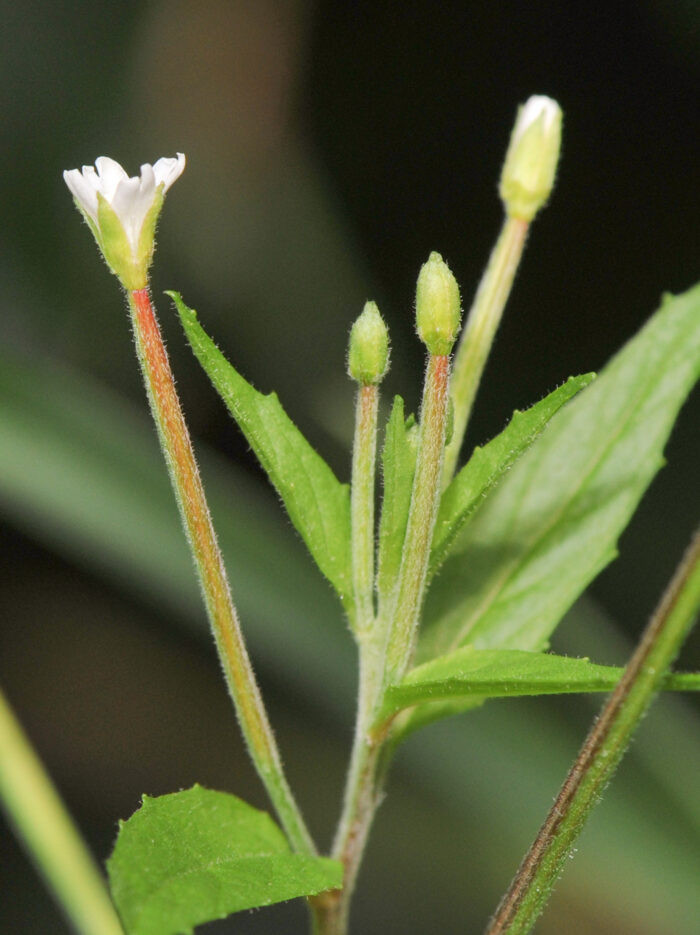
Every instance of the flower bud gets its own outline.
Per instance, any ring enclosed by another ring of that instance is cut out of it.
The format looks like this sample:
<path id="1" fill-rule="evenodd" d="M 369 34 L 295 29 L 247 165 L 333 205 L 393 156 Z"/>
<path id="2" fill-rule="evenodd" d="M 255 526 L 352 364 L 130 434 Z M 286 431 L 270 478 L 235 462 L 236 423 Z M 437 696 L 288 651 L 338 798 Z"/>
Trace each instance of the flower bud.
<path id="1" fill-rule="evenodd" d="M 140 176 L 130 178 L 120 165 L 108 157 L 99 157 L 94 166 L 83 166 L 82 171 L 75 169 L 63 173 L 65 181 L 74 197 L 75 202 L 89 226 L 108 265 L 126 289 L 135 290 L 145 287 L 154 249 L 155 230 L 165 194 L 185 168 L 185 158 L 182 153 L 175 158 L 161 158 L 154 165 L 142 164 Z"/>
<path id="2" fill-rule="evenodd" d="M 369 300 L 365 305 L 363 311 L 352 326 L 349 343 L 348 362 L 348 372 L 352 379 L 363 384 L 378 384 L 383 379 L 388 367 L 389 350 L 388 331 L 376 304 Z"/>
<path id="3" fill-rule="evenodd" d="M 432 355 L 449 355 L 458 333 L 461 317 L 460 295 L 458 284 L 447 264 L 437 252 L 432 252 L 428 260 L 422 267 L 418 277 L 416 291 L 416 324 L 418 335 Z"/>
<path id="4" fill-rule="evenodd" d="M 557 102 L 545 96 L 532 96 L 518 111 L 501 177 L 500 193 L 508 215 L 529 222 L 546 203 L 552 191 L 559 158 L 561 141 L 562 112 Z"/>

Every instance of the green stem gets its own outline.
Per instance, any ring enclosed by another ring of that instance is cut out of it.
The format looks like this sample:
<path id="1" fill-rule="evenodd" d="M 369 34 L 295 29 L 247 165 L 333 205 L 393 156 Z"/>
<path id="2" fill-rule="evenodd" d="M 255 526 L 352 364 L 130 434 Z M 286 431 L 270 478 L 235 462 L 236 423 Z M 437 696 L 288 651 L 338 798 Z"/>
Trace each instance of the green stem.
<path id="1" fill-rule="evenodd" d="M 313 902 L 315 935 L 346 935 L 349 905 L 367 838 L 381 793 L 381 784 L 377 782 L 377 769 L 385 737 L 372 729 L 382 702 L 386 684 L 401 677 L 410 661 L 420 612 L 432 536 L 440 493 L 440 481 L 446 425 L 449 378 L 449 356 L 430 355 L 424 387 L 416 468 L 401 564 L 398 575 L 396 596 L 389 619 L 376 619 L 372 629 L 359 634 L 360 656 L 360 685 L 355 735 L 342 812 L 331 855 L 343 862 L 345 870 L 343 891 L 323 895 Z"/>
<path id="2" fill-rule="evenodd" d="M 377 750 L 369 735 L 381 691 L 384 663 L 384 636 L 375 617 L 374 600 L 375 531 L 374 514 L 374 499 L 378 393 L 378 386 L 363 383 L 358 389 L 353 450 L 351 500 L 353 581 L 356 612 L 356 631 L 359 648 L 359 673 L 358 706 L 354 739 L 344 796 L 343 807 L 332 850 L 332 856 L 341 861 L 344 867 L 343 890 L 325 894 L 311 901 L 315 932 L 319 935 L 341 935 L 347 928 L 350 902 L 367 837 L 376 806 L 373 776 Z"/>
<path id="3" fill-rule="evenodd" d="M 412 658 L 424 591 L 433 532 L 440 498 L 440 481 L 443 463 L 450 375 L 449 356 L 431 355 L 428 362 L 422 402 L 416 466 L 406 531 L 388 637 L 386 683 L 398 681 L 404 674 Z"/>
<path id="4" fill-rule="evenodd" d="M 377 420 L 379 392 L 377 385 L 363 384 L 357 390 L 355 430 L 353 450 L 351 497 L 351 526 L 353 582 L 357 630 L 360 634 L 370 631 L 374 622 L 374 589 L 375 533 L 374 509 Z"/>
<path id="5" fill-rule="evenodd" d="M 300 853 L 315 854 L 315 848 L 285 777 L 280 756 L 244 642 L 188 432 L 177 394 L 172 372 L 148 290 L 142 289 L 127 293 L 138 355 L 151 408 L 199 579 L 207 612 L 228 686 L 248 749 L 292 846 Z"/>
<path id="6" fill-rule="evenodd" d="M 665 677 L 693 623 L 700 608 L 700 529 L 695 536 L 646 629 L 615 690 L 611 695 L 583 745 L 546 820 L 521 865 L 487 930 L 485 935 L 527 935 L 542 911 L 561 873 L 575 840 L 625 752 L 633 733 L 657 692 L 661 689 Z"/>
<path id="7" fill-rule="evenodd" d="M 68 917 L 81 935 L 123 935 L 123 930 L 106 888 L 103 878 L 51 781 L 3 696 L 0 692 L 0 794 L 10 819 L 38 869 L 42 874 Z"/>
<path id="8" fill-rule="evenodd" d="M 366 843 L 379 800 L 380 794 L 375 781 L 376 766 L 381 748 L 381 739 L 371 732 L 383 687 L 384 648 L 377 632 L 360 644 L 360 672 L 358 696 L 358 711 L 353 746 L 346 784 L 342 813 L 336 833 L 331 856 L 341 861 L 344 867 L 343 889 L 324 894 L 311 901 L 314 918 L 314 935 L 346 935 L 350 904 Z"/>
<path id="9" fill-rule="evenodd" d="M 529 225 L 527 221 L 516 218 L 507 217 L 487 265 L 473 303 L 455 355 L 451 383 L 451 392 L 454 408 L 454 425 L 452 438 L 445 452 L 442 485 L 446 486 L 454 475 L 474 400 L 489 353 L 509 295 L 522 254 Z"/>

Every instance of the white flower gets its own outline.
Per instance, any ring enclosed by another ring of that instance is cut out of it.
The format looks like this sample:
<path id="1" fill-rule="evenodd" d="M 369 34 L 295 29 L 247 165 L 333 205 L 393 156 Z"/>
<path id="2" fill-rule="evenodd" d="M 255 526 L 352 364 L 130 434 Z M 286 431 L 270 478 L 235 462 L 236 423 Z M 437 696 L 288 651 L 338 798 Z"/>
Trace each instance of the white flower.
<path id="1" fill-rule="evenodd" d="M 108 264 L 126 287 L 131 289 L 144 287 L 153 252 L 155 227 L 165 194 L 185 169 L 185 156 L 179 153 L 175 158 L 161 157 L 154 165 L 142 164 L 140 176 L 130 177 L 116 161 L 104 155 L 95 160 L 95 166 L 83 166 L 82 171 L 75 169 L 63 172 L 64 179 L 93 233 Z"/>

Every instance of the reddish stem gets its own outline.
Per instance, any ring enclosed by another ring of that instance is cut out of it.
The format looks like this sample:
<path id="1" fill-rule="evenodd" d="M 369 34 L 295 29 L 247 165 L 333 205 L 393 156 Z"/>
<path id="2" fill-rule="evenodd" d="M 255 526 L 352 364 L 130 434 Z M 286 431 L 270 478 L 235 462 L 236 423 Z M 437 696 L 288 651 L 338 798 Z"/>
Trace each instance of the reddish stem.
<path id="1" fill-rule="evenodd" d="M 314 853 L 315 849 L 285 778 L 278 750 L 244 642 L 188 431 L 180 405 L 172 372 L 148 289 L 144 288 L 129 293 L 136 344 L 153 416 L 156 423 L 183 522 L 193 555 L 210 622 L 229 689 L 250 754 L 293 846 L 300 852 Z"/>

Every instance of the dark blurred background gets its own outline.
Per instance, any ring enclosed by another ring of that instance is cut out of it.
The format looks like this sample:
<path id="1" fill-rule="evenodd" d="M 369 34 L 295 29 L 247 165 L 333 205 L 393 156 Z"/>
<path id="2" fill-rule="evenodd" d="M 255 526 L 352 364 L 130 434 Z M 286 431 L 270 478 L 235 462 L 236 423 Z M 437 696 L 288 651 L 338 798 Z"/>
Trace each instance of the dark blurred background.
<path id="1" fill-rule="evenodd" d="M 248 766 L 219 673 L 144 402 L 121 296 L 72 204 L 60 173 L 107 153 L 134 173 L 140 163 L 183 150 L 189 165 L 167 199 L 152 282 L 185 408 L 193 429 L 244 622 L 294 785 L 320 841 L 329 842 L 351 732 L 354 661 L 351 643 L 328 588 L 316 575 L 238 434 L 189 352 L 162 289 L 177 288 L 242 372 L 262 390 L 277 389 L 287 409 L 344 480 L 348 476 L 353 392 L 343 372 L 347 331 L 366 298 L 375 298 L 390 325 L 394 354 L 386 389 L 417 403 L 423 358 L 412 329 L 412 299 L 417 269 L 433 248 L 448 258 L 468 305 L 502 219 L 496 182 L 517 105 L 534 92 L 557 97 L 565 112 L 563 160 L 552 203 L 536 222 L 472 421 L 472 444 L 498 432 L 514 407 L 532 403 L 570 374 L 598 368 L 652 313 L 664 291 L 682 292 L 698 279 L 700 8 L 692 0 L 346 3 L 265 0 L 0 2 L 0 516 L 0 681 L 99 858 L 108 856 L 119 819 L 135 811 L 141 793 L 160 794 L 200 781 L 266 807 L 262 791 Z M 480 932 L 558 787 L 600 699 L 506 701 L 416 735 L 400 757 L 369 849 L 353 916 L 358 933 Z M 696 698 L 660 700 L 588 831 L 539 932 L 694 935 L 698 920 L 700 713 Z M 697 482 L 699 400 L 687 404 L 667 451 L 669 461 L 622 541 L 622 554 L 566 619 L 554 648 L 621 664 L 678 559 L 700 512 Z M 20 935 L 68 931 L 5 825 L 0 826 L 0 931 Z M 303 932 L 304 908 L 296 904 L 244 915 L 206 928 L 211 933 Z M 700 666 L 698 636 L 684 650 L 684 667 Z"/>

